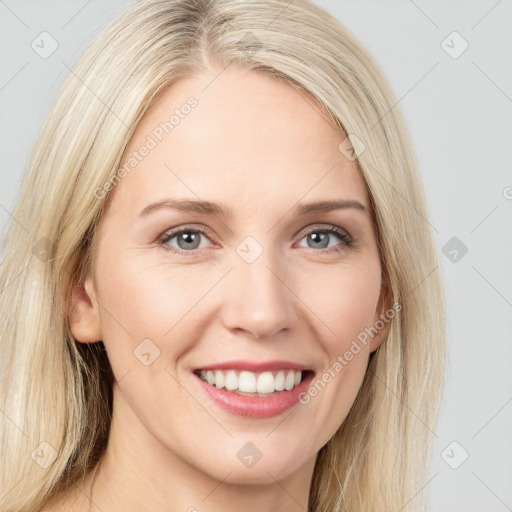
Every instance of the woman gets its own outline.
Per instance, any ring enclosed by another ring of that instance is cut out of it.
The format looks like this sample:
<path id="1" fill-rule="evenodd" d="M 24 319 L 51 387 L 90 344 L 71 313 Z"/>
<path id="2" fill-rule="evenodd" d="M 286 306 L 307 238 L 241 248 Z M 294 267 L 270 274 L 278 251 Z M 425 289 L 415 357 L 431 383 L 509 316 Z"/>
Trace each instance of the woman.
<path id="1" fill-rule="evenodd" d="M 375 63 L 348 32 L 326 12 L 307 1 L 149 0 L 134 4 L 95 40 L 65 83 L 35 145 L 14 218 L 5 237 L 1 276 L 2 346 L 2 511 L 224 510 L 324 511 L 421 510 L 430 449 L 430 429 L 436 418 L 443 371 L 444 343 L 443 299 L 416 160 L 394 96 Z"/>

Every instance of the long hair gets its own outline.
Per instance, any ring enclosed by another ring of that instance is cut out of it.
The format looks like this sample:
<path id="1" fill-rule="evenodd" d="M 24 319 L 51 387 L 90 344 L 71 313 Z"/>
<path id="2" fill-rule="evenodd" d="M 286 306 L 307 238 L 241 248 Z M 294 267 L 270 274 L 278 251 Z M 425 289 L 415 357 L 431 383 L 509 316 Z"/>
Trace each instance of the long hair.
<path id="1" fill-rule="evenodd" d="M 421 510 L 432 442 L 431 431 L 436 420 L 444 372 L 445 333 L 444 300 L 416 157 L 397 100 L 378 66 L 352 34 L 324 10 L 307 0 L 143 0 L 130 7 L 99 35 L 71 71 L 55 101 L 39 135 L 30 158 L 15 211 L 3 239 L 4 256 L 0 271 L 1 356 L 0 409 L 0 511 L 5 512 L 34 512 L 79 482 L 99 461 L 106 448 L 112 414 L 112 374 L 103 343 L 82 344 L 73 339 L 68 322 L 68 295 L 72 281 L 81 282 L 90 265 L 96 229 L 109 193 L 95 193 L 117 176 L 121 157 L 137 125 L 155 97 L 178 80 L 209 69 L 217 72 L 232 64 L 283 80 L 316 98 L 350 142 L 351 151 L 369 192 L 384 278 L 393 302 L 402 306 L 391 322 L 387 338 L 371 355 L 362 386 L 345 421 L 318 454 L 310 494 L 310 512 L 352 512 Z"/>

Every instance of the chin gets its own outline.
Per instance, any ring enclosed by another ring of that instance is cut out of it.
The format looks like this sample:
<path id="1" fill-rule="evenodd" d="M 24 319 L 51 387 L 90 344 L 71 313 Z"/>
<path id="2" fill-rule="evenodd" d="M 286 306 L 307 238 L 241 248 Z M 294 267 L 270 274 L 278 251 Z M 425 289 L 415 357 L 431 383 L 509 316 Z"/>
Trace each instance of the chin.
<path id="1" fill-rule="evenodd" d="M 241 485 L 252 485 L 273 484 L 277 481 L 283 480 L 299 470 L 305 462 L 297 460 L 297 457 L 291 457 L 285 460 L 280 452 L 276 451 L 266 457 L 263 454 L 259 460 L 244 464 L 235 455 L 235 459 L 222 460 L 212 468 L 204 468 L 204 471 L 212 478 L 228 484 Z"/>

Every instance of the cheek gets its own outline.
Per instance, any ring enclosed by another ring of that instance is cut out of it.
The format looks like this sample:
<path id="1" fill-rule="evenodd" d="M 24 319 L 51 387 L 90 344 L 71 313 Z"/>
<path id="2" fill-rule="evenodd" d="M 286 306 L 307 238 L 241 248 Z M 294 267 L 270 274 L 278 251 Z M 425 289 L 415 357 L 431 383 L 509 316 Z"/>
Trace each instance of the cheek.
<path id="1" fill-rule="evenodd" d="M 381 286 L 381 270 L 379 261 L 377 257 L 372 259 L 368 258 L 353 265 L 340 265 L 317 273 L 314 279 L 303 280 L 299 296 L 318 318 L 317 324 L 320 326 L 319 339 L 328 353 L 332 355 L 344 349 L 345 345 L 360 334 L 364 329 L 372 325 L 375 321 Z"/>
<path id="2" fill-rule="evenodd" d="M 176 420 L 176 415 L 173 411 L 179 410 L 190 419 L 204 422 L 204 416 L 174 375 L 177 360 L 194 345 L 197 335 L 201 299 L 219 278 L 219 273 L 211 271 L 194 272 L 193 265 L 173 269 L 163 264 L 148 264 L 143 258 L 129 256 L 115 260 L 104 259 L 97 273 L 105 277 L 98 283 L 103 339 L 111 366 L 124 398 L 138 417 L 151 430 L 163 425 L 172 426 L 172 430 L 179 439 L 182 434 L 186 438 L 186 422 Z M 160 411 L 156 418 L 154 411 Z"/>
<path id="3" fill-rule="evenodd" d="M 318 316 L 318 329 L 317 338 L 326 357 L 324 367 L 317 373 L 306 394 L 301 399 L 305 405 L 312 408 L 325 436 L 325 442 L 333 435 L 345 418 L 356 397 L 364 378 L 370 351 L 369 347 L 370 337 L 367 333 L 375 322 L 381 284 L 381 271 L 378 259 L 372 259 L 355 268 L 338 267 L 334 272 L 320 274 L 315 281 L 315 288 L 309 286 L 305 301 Z"/>
<path id="4" fill-rule="evenodd" d="M 101 321 L 105 346 L 108 350 L 114 373 L 126 371 L 134 364 L 134 353 L 142 342 L 149 339 L 155 345 L 154 352 L 160 351 L 158 366 L 172 363 L 177 356 L 184 351 L 194 336 L 194 330 L 200 321 L 197 312 L 201 310 L 201 300 L 222 276 L 222 270 L 217 271 L 211 267 L 200 269 L 191 264 L 173 268 L 163 263 L 144 261 L 143 254 L 115 259 L 104 258 L 98 266 L 97 275 L 103 276 L 98 283 L 98 297 L 100 301 Z M 142 348 L 151 344 L 146 341 Z"/>

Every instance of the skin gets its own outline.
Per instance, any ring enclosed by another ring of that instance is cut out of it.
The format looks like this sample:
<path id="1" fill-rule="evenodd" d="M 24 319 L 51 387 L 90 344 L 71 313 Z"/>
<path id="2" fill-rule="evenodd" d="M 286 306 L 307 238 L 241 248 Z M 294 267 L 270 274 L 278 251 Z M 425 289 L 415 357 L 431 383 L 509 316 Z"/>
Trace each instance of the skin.
<path id="1" fill-rule="evenodd" d="M 70 325 L 75 339 L 83 344 L 103 340 L 115 376 L 113 421 L 107 452 L 96 473 L 90 502 L 92 474 L 72 497 L 73 510 L 132 511 L 305 511 L 317 452 L 331 438 L 345 418 L 363 381 L 369 355 L 385 338 L 387 327 L 371 340 L 308 405 L 298 404 L 277 417 L 262 419 L 241 418 L 217 407 L 199 386 L 191 369 L 230 359 L 266 360 L 285 359 L 308 365 L 321 375 L 367 326 L 373 326 L 387 306 L 381 284 L 381 269 L 368 195 L 355 163 L 347 159 L 337 148 L 346 137 L 311 96 L 271 77 L 230 66 L 221 73 L 212 71 L 181 80 L 163 93 L 142 118 L 122 160 L 143 144 L 149 133 L 192 95 L 199 103 L 112 191 L 97 231 L 97 244 L 90 273 L 84 283 L 74 285 L 70 313 Z M 141 218 L 138 214 L 151 203 L 169 198 L 207 200 L 230 207 L 234 215 L 226 217 L 161 208 Z M 178 235 L 160 247 L 156 241 L 165 231 L 186 225 L 191 231 L 202 226 L 210 231 L 200 236 L 201 244 L 184 255 L 171 252 L 188 249 Z M 333 199 L 358 200 L 367 210 L 348 208 L 299 216 L 294 209 L 299 204 Z M 143 339 L 151 339 L 161 354 L 147 367 L 133 355 Z M 264 252 L 250 264 L 235 251 L 248 235 L 253 237 Z M 236 454 L 247 442 L 253 443 L 263 455 L 253 467 L 245 467 Z M 349 233 L 354 242 L 348 248 L 338 236 L 321 231 L 333 225 Z M 327 236 L 329 254 L 307 235 Z"/>

